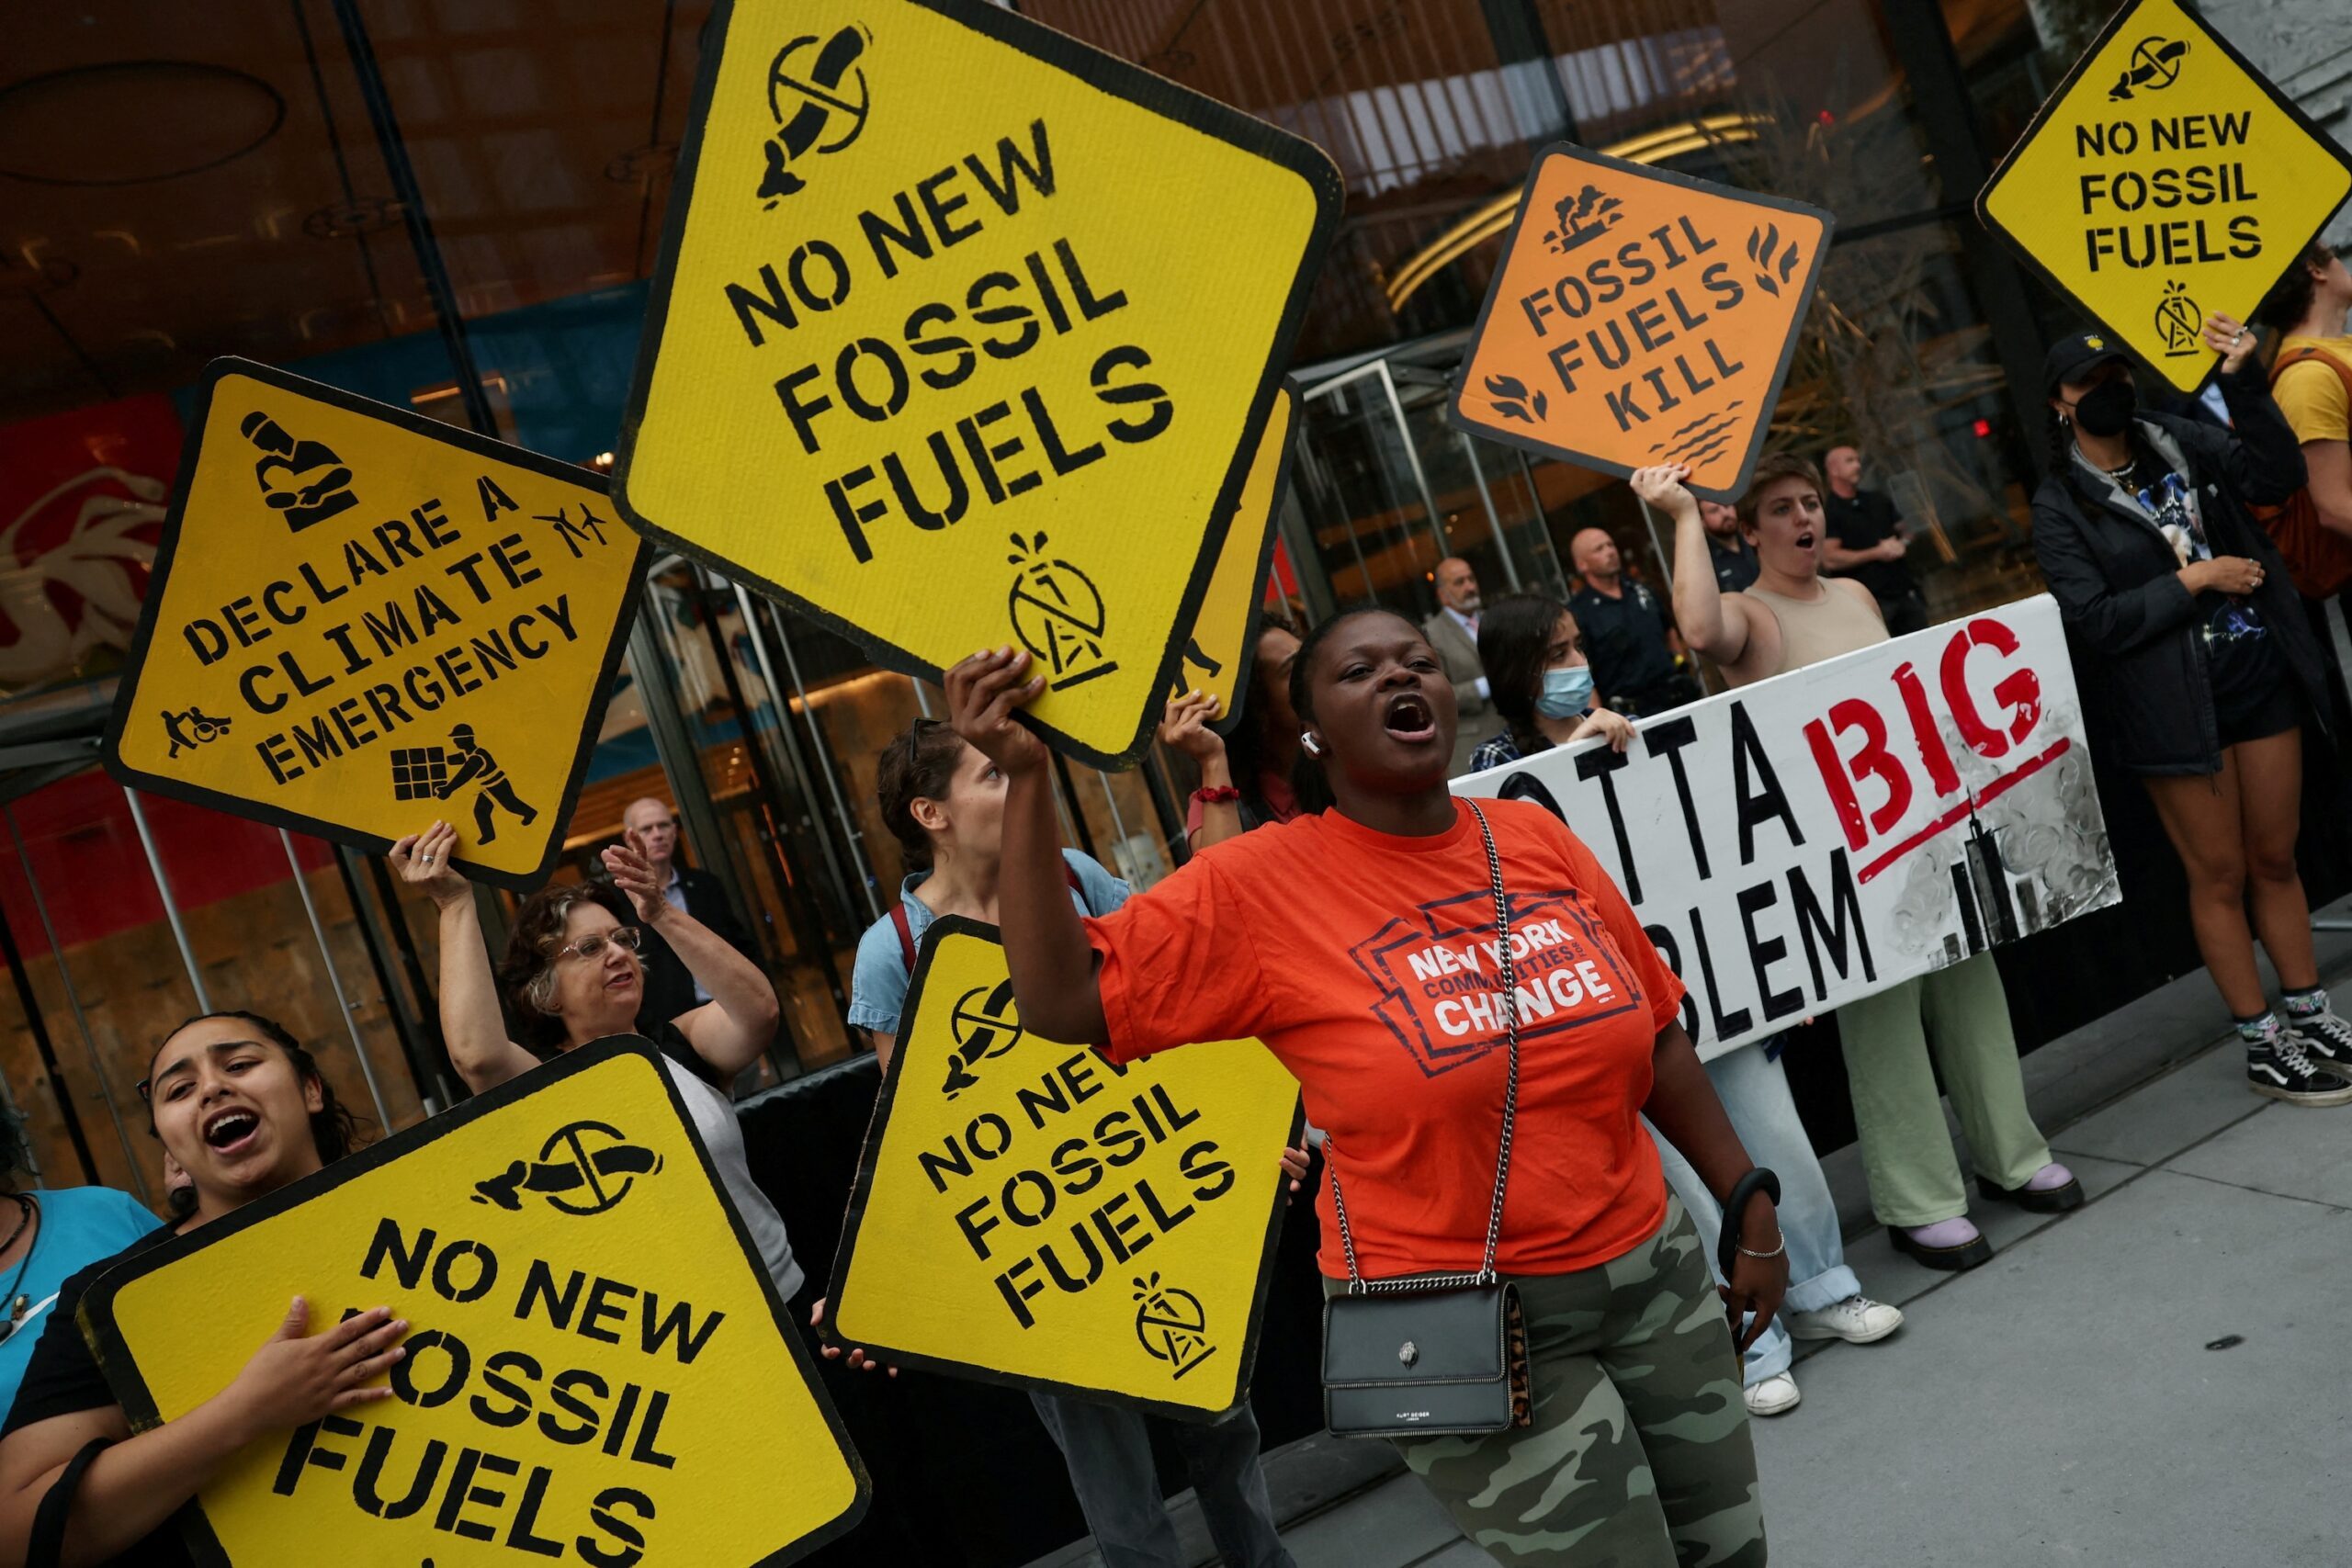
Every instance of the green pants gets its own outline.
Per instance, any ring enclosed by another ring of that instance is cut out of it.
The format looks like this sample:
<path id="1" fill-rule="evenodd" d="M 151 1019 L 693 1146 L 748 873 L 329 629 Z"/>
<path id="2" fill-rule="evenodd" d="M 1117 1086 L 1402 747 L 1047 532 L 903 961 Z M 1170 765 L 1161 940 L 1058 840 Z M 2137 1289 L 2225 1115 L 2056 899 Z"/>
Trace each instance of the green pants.
<path id="1" fill-rule="evenodd" d="M 1467 1537 L 1500 1563 L 1535 1568 L 1761 1568 L 1767 1559 L 1755 1461 L 1730 1334 L 1691 1224 L 1672 1199 L 1659 1233 L 1614 1261 L 1573 1274 L 1515 1278 L 1527 1323 L 1534 1398 L 1534 1425 L 1486 1438 L 1442 1437 L 1397 1440 L 1396 1447 Z"/>
<path id="2" fill-rule="evenodd" d="M 1917 1227 L 1961 1216 L 1968 1208 L 1967 1194 L 1940 1109 L 1936 1074 L 1939 1068 L 1979 1173 L 2009 1189 L 2021 1186 L 2052 1158 L 2026 1104 L 2019 1060 L 2000 976 L 1990 954 L 1980 954 L 1838 1009 L 1837 1015 L 1859 1137 L 1876 1216 L 1889 1226 Z"/>

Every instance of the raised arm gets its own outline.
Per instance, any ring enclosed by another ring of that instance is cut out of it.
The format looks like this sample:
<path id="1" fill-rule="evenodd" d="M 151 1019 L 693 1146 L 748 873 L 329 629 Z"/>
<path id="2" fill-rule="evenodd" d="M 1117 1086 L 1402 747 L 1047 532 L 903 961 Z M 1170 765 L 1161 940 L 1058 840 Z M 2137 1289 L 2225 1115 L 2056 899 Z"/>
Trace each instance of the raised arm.
<path id="1" fill-rule="evenodd" d="M 1170 703 L 1159 730 L 1159 742 L 1190 757 L 1199 770 L 1201 789 L 1216 790 L 1234 786 L 1227 753 L 1221 738 L 1210 726 L 1220 714 L 1218 699 L 1193 690 Z M 1241 835 L 1244 826 L 1238 799 L 1215 803 L 1202 802 L 1202 825 L 1189 832 L 1189 842 L 1194 850 Z"/>
<path id="2" fill-rule="evenodd" d="M 353 1316 L 314 1337 L 308 1337 L 309 1307 L 298 1297 L 277 1331 L 226 1389 L 186 1415 L 133 1436 L 119 1406 L 107 1405 L 31 1422 L 0 1442 L 0 1568 L 24 1568 L 34 1520 L 44 1496 L 79 1450 L 93 1439 L 109 1440 L 80 1479 L 69 1512 L 61 1564 L 67 1568 L 111 1563 L 167 1521 L 248 1444 L 277 1431 L 288 1431 L 340 1410 L 390 1397 L 390 1385 L 368 1386 L 405 1354 L 397 1343 L 409 1325 L 381 1307 Z"/>
<path id="3" fill-rule="evenodd" d="M 1752 1165 L 1683 1027 L 1677 1021 L 1658 1033 L 1654 1049 L 1654 1083 L 1642 1112 L 1686 1160 L 1720 1203 Z M 1749 1253 L 1771 1253 L 1782 1247 L 1773 1203 L 1758 1190 L 1741 1215 L 1726 1214 L 1725 1223 L 1738 1226 L 1740 1252 L 1724 1292 L 1741 1351 L 1761 1335 L 1779 1307 L 1789 1279 L 1786 1255 L 1759 1259 Z M 1737 1317 L 1743 1312 L 1754 1314 L 1753 1325 L 1741 1336 Z"/>
<path id="4" fill-rule="evenodd" d="M 1012 717 L 1013 711 L 1043 691 L 1043 676 L 1030 677 L 1028 652 L 1001 648 L 967 658 L 945 673 L 944 689 L 956 733 L 994 762 L 1006 781 L 999 891 L 1000 931 L 1023 1023 L 1028 1031 L 1054 1042 L 1099 1045 L 1110 1043 L 1092 951 L 1067 889 L 1045 745 Z"/>
<path id="5" fill-rule="evenodd" d="M 444 1034 L 452 1062 L 471 1091 L 480 1093 L 537 1066 L 537 1057 L 508 1038 L 471 886 L 449 863 L 458 840 L 455 828 L 437 820 L 424 832 L 398 840 L 388 858 L 399 879 L 425 892 L 437 908 L 440 981 L 438 1001 Z"/>
<path id="6" fill-rule="evenodd" d="M 630 900 L 639 920 L 664 941 L 711 999 L 673 1021 L 699 1056 L 729 1077 L 752 1064 L 774 1040 L 780 1009 L 772 984 L 756 965 L 705 923 L 669 903 L 648 862 L 634 843 L 605 849 L 602 862 L 616 885 Z"/>
<path id="7" fill-rule="evenodd" d="M 1635 470 L 1630 481 L 1640 500 L 1670 516 L 1674 528 L 1672 601 L 1675 623 L 1687 647 L 1725 666 L 1736 660 L 1747 649 L 1747 624 L 1743 614 L 1726 604 L 1716 579 L 1697 501 L 1682 482 L 1690 471 L 1683 465 L 1662 465 Z"/>
<path id="8" fill-rule="evenodd" d="M 2212 449 L 2204 454 L 2209 461 L 2215 458 L 2232 489 L 2245 501 L 2257 504 L 2282 503 L 2307 482 L 2303 449 L 2270 393 L 2261 361 L 2255 356 L 2256 336 L 2226 314 L 2216 312 L 2208 318 L 2202 332 L 2206 346 L 2223 356 L 2216 378 L 2233 423 L 2226 432 L 2205 425 L 2195 428 L 2195 436 Z"/>

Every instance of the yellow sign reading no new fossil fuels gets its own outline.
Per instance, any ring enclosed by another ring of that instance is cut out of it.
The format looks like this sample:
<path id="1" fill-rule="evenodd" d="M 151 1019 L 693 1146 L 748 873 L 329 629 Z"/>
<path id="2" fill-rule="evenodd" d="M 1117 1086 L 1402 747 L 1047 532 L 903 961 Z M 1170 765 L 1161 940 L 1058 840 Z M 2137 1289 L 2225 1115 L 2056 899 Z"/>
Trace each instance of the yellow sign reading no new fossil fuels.
<path id="1" fill-rule="evenodd" d="M 1027 716 L 1059 749 L 1101 765 L 1140 750 L 1180 663 L 1340 201 L 1337 170 L 1309 143 L 981 0 L 736 0 L 715 10 L 616 468 L 617 504 L 648 533 L 825 621 L 889 667 L 931 677 L 982 647 L 1026 646 L 1047 683 Z"/>
<path id="2" fill-rule="evenodd" d="M 2352 160 L 2199 16 L 2175 0 L 2132 0 L 2109 22 L 2044 106 L 1977 198 L 1982 219 L 2054 285 L 2177 389 L 2195 389 L 2218 360 L 2200 339 L 2205 319 L 2219 312 L 2245 321 L 2352 190 Z"/>
<path id="3" fill-rule="evenodd" d="M 229 1461 L 181 1522 L 206 1561 L 249 1568 L 432 1563 L 436 1568 L 774 1567 L 854 1527 L 865 1503 L 864 1476 L 663 1063 L 647 1041 L 627 1036 L 586 1046 L 123 1264 L 95 1285 L 78 1315 L 134 1428 L 176 1419 L 228 1385 L 300 1293 L 311 1305 L 314 1333 L 345 1314 L 384 1304 L 413 1325 L 389 1382 L 395 1396 L 255 1441 Z"/>
<path id="4" fill-rule="evenodd" d="M 1247 1393 L 1283 1196 L 1280 1156 L 1297 1121 L 1296 1082 L 1256 1040 L 1197 1044 L 1115 1067 L 1087 1048 L 1049 1043 L 1023 1031 L 994 928 L 950 916 L 929 929 L 880 1108 L 865 1150 L 833 1276 L 836 1295 L 830 1332 L 910 1364 L 1123 1403 L 1196 1421 L 1216 1416 Z"/>

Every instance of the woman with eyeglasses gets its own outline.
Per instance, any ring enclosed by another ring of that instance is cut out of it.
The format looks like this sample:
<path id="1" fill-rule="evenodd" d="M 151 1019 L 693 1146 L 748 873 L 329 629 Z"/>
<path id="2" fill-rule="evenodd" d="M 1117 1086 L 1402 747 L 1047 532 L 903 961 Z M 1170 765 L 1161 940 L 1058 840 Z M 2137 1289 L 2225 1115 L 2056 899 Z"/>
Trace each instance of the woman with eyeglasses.
<path id="1" fill-rule="evenodd" d="M 427 831 L 401 839 L 388 857 L 401 880 L 424 891 L 439 910 L 440 1015 L 450 1057 L 470 1089 L 478 1093 L 507 1081 L 561 1053 L 608 1036 L 643 1032 L 660 1047 L 670 1074 L 782 1298 L 790 1303 L 805 1283 L 780 1219 L 751 1174 L 729 1087 L 774 1038 L 780 1012 L 773 987 L 759 968 L 691 915 L 669 903 L 644 856 L 628 844 L 607 848 L 602 861 L 613 883 L 551 884 L 524 901 L 494 976 L 469 885 L 449 863 L 458 838 L 453 827 L 436 820 Z M 638 925 L 658 931 L 712 999 L 673 1019 L 639 1021 L 645 992 Z M 511 1037 L 501 1011 L 502 994 L 518 1037 Z"/>

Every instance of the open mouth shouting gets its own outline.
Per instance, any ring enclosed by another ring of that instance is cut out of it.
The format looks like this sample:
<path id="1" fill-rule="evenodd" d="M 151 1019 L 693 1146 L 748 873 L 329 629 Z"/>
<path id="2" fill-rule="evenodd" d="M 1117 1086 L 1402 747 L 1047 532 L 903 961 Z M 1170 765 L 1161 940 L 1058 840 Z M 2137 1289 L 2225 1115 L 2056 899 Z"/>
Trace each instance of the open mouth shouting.
<path id="1" fill-rule="evenodd" d="M 1430 743 L 1438 738 L 1434 711 L 1428 698 L 1418 690 L 1405 690 L 1393 694 L 1384 708 L 1383 726 L 1389 736 L 1406 745 Z"/>
<path id="2" fill-rule="evenodd" d="M 1793 539 L 1794 546 L 1802 550 L 1810 551 L 1814 549 L 1817 539 L 1817 532 L 1813 528 L 1807 527 L 1800 530 Z"/>
<path id="3" fill-rule="evenodd" d="M 254 1111 L 242 1107 L 227 1107 L 212 1113 L 202 1122 L 201 1134 L 208 1146 L 217 1152 L 232 1157 L 248 1150 L 261 1129 L 261 1119 Z"/>

